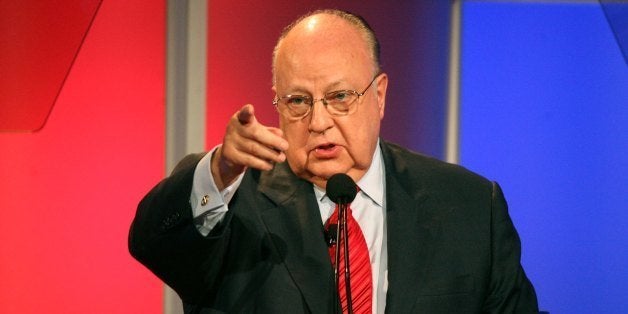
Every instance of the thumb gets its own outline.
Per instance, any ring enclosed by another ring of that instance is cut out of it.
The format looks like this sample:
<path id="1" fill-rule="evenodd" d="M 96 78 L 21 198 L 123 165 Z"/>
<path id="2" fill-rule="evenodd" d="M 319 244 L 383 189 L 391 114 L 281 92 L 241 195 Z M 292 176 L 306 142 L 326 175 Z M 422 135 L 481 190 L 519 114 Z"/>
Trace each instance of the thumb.
<path id="1" fill-rule="evenodd" d="M 243 106 L 239 112 L 238 113 L 237 118 L 241 125 L 246 125 L 251 123 L 254 122 L 255 118 L 254 113 L 254 107 L 250 104 L 246 104 L 248 105 Z"/>

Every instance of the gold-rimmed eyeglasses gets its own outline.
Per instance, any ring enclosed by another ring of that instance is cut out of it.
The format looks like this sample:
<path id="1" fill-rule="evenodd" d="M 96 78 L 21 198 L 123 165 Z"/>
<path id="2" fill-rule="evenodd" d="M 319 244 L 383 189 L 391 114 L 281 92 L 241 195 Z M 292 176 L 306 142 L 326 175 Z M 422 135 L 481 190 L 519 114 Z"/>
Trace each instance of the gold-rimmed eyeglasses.
<path id="1" fill-rule="evenodd" d="M 360 93 L 354 90 L 339 90 L 326 93 L 322 99 L 313 99 L 312 97 L 303 95 L 287 95 L 273 99 L 273 104 L 281 114 L 290 119 L 297 120 L 304 118 L 311 112 L 314 103 L 321 101 L 329 113 L 334 116 L 343 116 L 351 114 L 356 111 L 358 99 L 366 93 L 380 73 L 376 75 L 370 82 L 368 86 Z"/>

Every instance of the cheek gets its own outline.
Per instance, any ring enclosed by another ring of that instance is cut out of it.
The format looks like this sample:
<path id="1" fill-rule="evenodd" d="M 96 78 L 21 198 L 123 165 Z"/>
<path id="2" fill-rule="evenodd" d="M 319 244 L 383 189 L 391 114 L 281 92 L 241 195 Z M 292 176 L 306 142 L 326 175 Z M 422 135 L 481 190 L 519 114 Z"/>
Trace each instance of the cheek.
<path id="1" fill-rule="evenodd" d="M 366 163 L 370 163 L 373 151 L 379 136 L 380 122 L 379 115 L 377 110 L 373 110 L 369 115 L 365 115 L 358 121 L 369 121 L 369 123 L 353 123 L 355 124 L 345 126 L 344 131 L 344 135 L 348 145 L 347 149 L 348 149 L 351 156 L 358 165 L 362 166 Z"/>
<path id="2" fill-rule="evenodd" d="M 306 142 L 307 144 L 308 134 L 307 129 L 304 130 L 303 127 L 297 124 L 284 124 L 282 128 L 286 139 L 289 143 L 289 147 L 286 153 L 290 159 L 299 158 L 304 158 L 305 151 Z"/>
<path id="3" fill-rule="evenodd" d="M 298 149 L 305 145 L 305 143 L 307 140 L 307 129 L 304 130 L 299 124 L 293 123 L 291 124 L 284 124 L 283 129 L 282 127 L 286 140 L 290 143 L 290 148 L 294 148 Z"/>
<path id="4" fill-rule="evenodd" d="M 308 134 L 303 132 L 291 125 L 288 125 L 282 129 L 284 130 L 285 137 L 289 144 L 289 148 L 285 152 L 288 164 L 294 173 L 298 175 L 304 173 L 305 169 L 305 165 L 307 162 L 307 152 L 305 148 L 305 145 L 307 141 L 307 137 L 302 134 Z"/>

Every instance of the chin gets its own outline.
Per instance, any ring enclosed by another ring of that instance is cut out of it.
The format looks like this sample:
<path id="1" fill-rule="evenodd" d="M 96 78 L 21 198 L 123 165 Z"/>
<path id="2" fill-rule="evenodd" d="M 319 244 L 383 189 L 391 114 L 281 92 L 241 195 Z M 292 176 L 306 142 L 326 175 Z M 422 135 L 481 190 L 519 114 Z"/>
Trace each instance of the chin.
<path id="1" fill-rule="evenodd" d="M 346 160 L 332 159 L 323 160 L 310 158 L 300 159 L 302 160 L 296 160 L 296 158 L 292 158 L 292 163 L 290 159 L 289 155 L 288 163 L 292 170 L 297 176 L 310 181 L 314 180 L 317 181 L 321 179 L 326 181 L 331 176 L 338 173 L 348 173 L 352 168 L 353 163 Z"/>
<path id="2" fill-rule="evenodd" d="M 327 179 L 333 175 L 339 173 L 346 173 L 352 168 L 350 167 L 336 164 L 336 165 L 329 163 L 321 163 L 323 164 L 318 164 L 312 167 L 309 167 L 308 171 L 315 176 Z"/>

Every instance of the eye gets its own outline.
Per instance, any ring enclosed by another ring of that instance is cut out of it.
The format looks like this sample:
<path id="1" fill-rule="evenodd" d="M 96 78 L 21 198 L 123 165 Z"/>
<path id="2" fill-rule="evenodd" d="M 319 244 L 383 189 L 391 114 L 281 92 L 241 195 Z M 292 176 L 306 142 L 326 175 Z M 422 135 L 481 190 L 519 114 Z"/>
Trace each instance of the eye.
<path id="1" fill-rule="evenodd" d="M 286 99 L 286 103 L 287 105 L 296 106 L 305 105 L 308 103 L 308 99 L 306 96 L 294 95 L 295 96 L 290 96 Z"/>
<path id="2" fill-rule="evenodd" d="M 338 92 L 333 92 L 327 97 L 329 101 L 333 101 L 340 102 L 346 101 L 350 96 L 348 92 L 346 91 L 336 91 Z"/>

